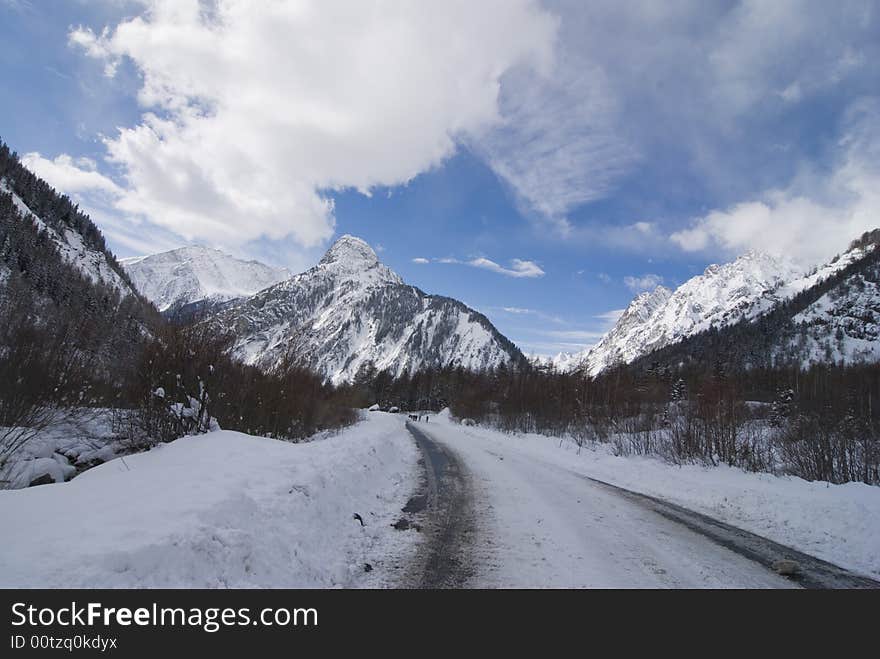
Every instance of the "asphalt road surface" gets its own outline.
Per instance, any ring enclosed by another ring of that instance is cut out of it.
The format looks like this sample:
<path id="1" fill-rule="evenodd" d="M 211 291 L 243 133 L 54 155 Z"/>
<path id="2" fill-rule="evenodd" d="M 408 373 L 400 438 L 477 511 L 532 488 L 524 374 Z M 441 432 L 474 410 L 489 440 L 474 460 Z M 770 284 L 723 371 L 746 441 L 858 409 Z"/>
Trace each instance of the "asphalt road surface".
<path id="1" fill-rule="evenodd" d="M 407 427 L 422 451 L 425 477 L 422 489 L 405 509 L 405 519 L 419 527 L 424 536 L 419 552 L 402 585 L 429 588 L 490 587 L 639 588 L 737 588 L 878 587 L 877 583 L 723 523 L 665 502 L 611 486 L 517 452 L 514 441 L 504 451 L 450 425 L 407 422 Z M 770 566 L 781 558 L 796 560 L 802 569 L 794 579 L 777 575 Z"/>

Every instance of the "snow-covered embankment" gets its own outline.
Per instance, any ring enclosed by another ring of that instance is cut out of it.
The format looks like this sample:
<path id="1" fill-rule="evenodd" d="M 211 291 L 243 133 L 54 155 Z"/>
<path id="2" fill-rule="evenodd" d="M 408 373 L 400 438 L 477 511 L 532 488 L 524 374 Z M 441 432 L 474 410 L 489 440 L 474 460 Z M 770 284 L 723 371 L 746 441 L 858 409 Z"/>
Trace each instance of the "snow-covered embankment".
<path id="1" fill-rule="evenodd" d="M 573 441 L 532 434 L 507 434 L 482 427 L 466 427 L 455 422 L 446 411 L 433 418 L 436 427 L 454 428 L 456 436 L 502 456 L 515 457 L 538 464 L 550 464 L 566 470 L 677 504 L 874 579 L 880 578 L 880 488 L 860 483 L 833 484 L 822 482 L 808 482 L 801 478 L 749 472 L 726 466 L 672 465 L 655 458 L 638 456 L 621 457 L 613 455 L 611 444 L 591 444 L 579 449 Z"/>
<path id="2" fill-rule="evenodd" d="M 362 422 L 328 439 L 298 445 L 226 431 L 184 438 L 144 453 L 110 461 L 68 482 L 0 493 L 0 525 L 5 539 L 0 544 L 0 587 L 343 587 L 378 586 L 393 583 L 395 558 L 405 554 L 415 535 L 397 532 L 391 526 L 418 481 L 417 452 L 399 417 L 375 412 Z M 356 512 L 364 519 L 364 527 L 352 517 Z M 366 562 L 375 569 L 366 573 Z"/>

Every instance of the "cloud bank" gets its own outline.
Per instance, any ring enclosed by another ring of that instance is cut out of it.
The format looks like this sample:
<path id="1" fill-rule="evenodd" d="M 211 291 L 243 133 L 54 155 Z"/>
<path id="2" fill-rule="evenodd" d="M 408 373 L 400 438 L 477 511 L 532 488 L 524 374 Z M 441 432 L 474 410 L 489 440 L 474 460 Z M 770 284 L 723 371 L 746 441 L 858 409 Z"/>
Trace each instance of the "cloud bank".
<path id="1" fill-rule="evenodd" d="M 845 117 L 847 129 L 838 144 L 837 159 L 830 171 L 806 171 L 787 188 L 766 191 L 756 199 L 739 203 L 725 209 L 718 209 L 694 220 L 689 227 L 671 234 L 670 239 L 685 251 L 694 252 L 719 249 L 729 253 L 739 253 L 751 249 L 788 256 L 807 265 L 813 265 L 826 258 L 845 249 L 849 242 L 864 232 L 880 226 L 880 99 L 866 99 L 854 105 Z"/>
<path id="2" fill-rule="evenodd" d="M 875 223 L 876 162 L 852 145 L 880 134 L 878 120 L 856 117 L 877 93 L 880 19 L 876 3 L 853 0 L 825 3 L 808 0 L 735 0 L 727 3 L 594 0 L 500 0 L 409 3 L 391 0 L 363 3 L 336 0 L 268 0 L 257 10 L 246 0 L 143 0 L 131 6 L 138 13 L 114 25 L 74 27 L 68 35 L 71 49 L 100 63 L 108 77 L 129 66 L 140 78 L 141 120 L 103 137 L 111 179 L 102 177 L 95 166 L 66 155 L 32 160 L 61 190 L 87 190 L 100 196 L 117 221 L 147 222 L 184 238 L 232 246 L 252 241 L 288 238 L 303 248 L 317 248 L 330 238 L 335 227 L 334 191 L 400 186 L 444 163 L 463 144 L 480 156 L 507 186 L 522 212 L 550 236 L 613 249 L 705 252 L 707 257 L 754 247 L 785 248 L 794 259 L 810 260 Z M 625 185 L 616 216 L 600 203 L 615 197 Z M 482 268 L 527 272 L 527 266 L 486 264 Z M 805 227 L 816 228 L 815 240 L 802 238 Z"/>
<path id="3" fill-rule="evenodd" d="M 122 174 L 114 205 L 120 213 L 147 219 L 188 239 L 206 239 L 223 244 L 238 244 L 261 237 L 276 239 L 291 236 L 303 247 L 317 246 L 331 237 L 335 220 L 330 191 L 353 188 L 368 194 L 374 187 L 400 185 L 440 164 L 454 152 L 460 135 L 480 133 L 498 120 L 498 99 L 502 76 L 511 68 L 544 68 L 551 59 L 557 24 L 553 17 L 529 0 L 487 0 L 478 4 L 457 0 L 440 3 L 310 1 L 262 3 L 258 11 L 246 0 L 148 0 L 143 13 L 99 32 L 80 26 L 70 32 L 71 46 L 103 63 L 108 76 L 129 61 L 144 80 L 137 99 L 145 111 L 139 123 L 104 138 L 109 162 Z"/>
<path id="4" fill-rule="evenodd" d="M 624 277 L 624 282 L 625 286 L 635 293 L 653 290 L 663 283 L 663 277 L 659 275 L 650 273 L 639 276 L 628 276 Z"/>

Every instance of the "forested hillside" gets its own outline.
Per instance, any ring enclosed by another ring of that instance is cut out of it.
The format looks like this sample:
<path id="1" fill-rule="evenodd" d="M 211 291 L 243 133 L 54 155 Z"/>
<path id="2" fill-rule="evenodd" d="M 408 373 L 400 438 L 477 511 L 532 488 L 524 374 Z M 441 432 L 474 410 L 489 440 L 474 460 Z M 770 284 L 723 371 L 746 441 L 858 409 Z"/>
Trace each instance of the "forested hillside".
<path id="1" fill-rule="evenodd" d="M 217 425 L 275 437 L 300 439 L 320 430 L 350 423 L 353 417 L 348 405 L 316 375 L 281 361 L 262 371 L 241 364 L 229 356 L 229 344 L 225 336 L 167 323 L 151 303 L 138 294 L 94 223 L 71 201 L 23 167 L 16 154 L 0 142 L 0 406 L 0 487 L 33 480 L 76 473 L 67 461 L 75 461 L 77 469 L 91 467 L 97 456 L 141 449 L 191 433 L 204 432 Z M 63 455 L 54 446 L 36 441 L 54 428 L 90 425 L 96 417 L 103 419 L 102 437 L 79 443 L 67 436 Z M 45 473 L 35 466 L 55 463 L 64 467 Z"/>

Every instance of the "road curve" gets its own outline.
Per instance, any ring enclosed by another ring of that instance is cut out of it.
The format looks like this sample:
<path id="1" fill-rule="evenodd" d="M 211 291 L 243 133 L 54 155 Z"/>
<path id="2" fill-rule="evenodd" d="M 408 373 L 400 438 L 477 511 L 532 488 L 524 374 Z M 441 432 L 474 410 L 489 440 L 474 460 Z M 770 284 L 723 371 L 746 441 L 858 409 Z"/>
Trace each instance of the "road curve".
<path id="1" fill-rule="evenodd" d="M 407 584 L 418 587 L 729 588 L 856 587 L 856 583 L 815 580 L 809 575 L 799 583 L 775 574 L 761 553 L 760 537 L 724 525 L 671 504 L 609 486 L 517 452 L 512 442 L 506 450 L 448 424 L 406 423 L 425 457 L 426 491 L 422 506 L 424 542 Z M 748 550 L 730 539 L 732 529 L 748 542 Z M 715 522 L 715 536 L 703 528 Z M 721 538 L 719 528 L 729 533 Z"/>

